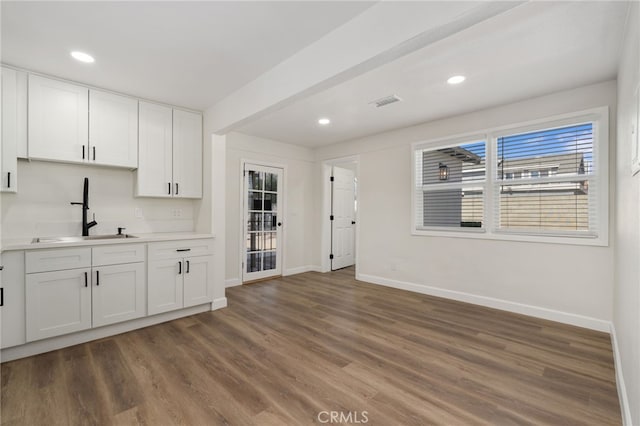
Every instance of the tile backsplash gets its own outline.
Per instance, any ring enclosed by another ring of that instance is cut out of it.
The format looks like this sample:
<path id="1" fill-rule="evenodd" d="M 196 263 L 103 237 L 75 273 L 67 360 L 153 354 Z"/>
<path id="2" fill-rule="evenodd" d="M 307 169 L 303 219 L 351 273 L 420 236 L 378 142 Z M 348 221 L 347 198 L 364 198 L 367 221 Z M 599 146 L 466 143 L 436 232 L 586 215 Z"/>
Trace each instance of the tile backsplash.
<path id="1" fill-rule="evenodd" d="M 135 172 L 128 170 L 102 167 L 20 160 L 18 166 L 18 194 L 2 193 L 2 212 L 1 233 L 2 239 L 27 238 L 48 236 L 81 235 L 82 208 L 70 205 L 71 201 L 82 201 L 83 179 L 89 177 L 89 219 L 94 214 L 98 225 L 91 229 L 90 233 L 95 235 L 116 233 L 118 227 L 125 227 L 127 233 L 172 232 L 186 232 L 194 230 L 195 201 L 182 199 L 134 198 Z"/>

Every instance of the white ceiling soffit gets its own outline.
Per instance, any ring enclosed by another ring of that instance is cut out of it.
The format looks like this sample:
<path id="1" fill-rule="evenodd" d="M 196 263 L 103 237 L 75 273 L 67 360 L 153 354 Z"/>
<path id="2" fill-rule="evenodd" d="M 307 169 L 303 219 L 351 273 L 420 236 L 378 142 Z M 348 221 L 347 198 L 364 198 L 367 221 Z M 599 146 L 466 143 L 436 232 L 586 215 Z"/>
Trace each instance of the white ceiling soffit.
<path id="1" fill-rule="evenodd" d="M 187 2 L 181 1 L 59 2 L 1 1 L 2 62 L 76 81 L 163 102 L 196 109 L 205 109 L 329 32 L 345 23 L 371 6 L 372 2 Z M 69 56 L 73 49 L 94 55 L 96 62 L 90 65 L 78 63 Z"/>
<path id="2" fill-rule="evenodd" d="M 294 144 L 315 147 L 336 143 L 411 125 L 615 78 L 627 7 L 626 2 L 532 2 L 521 6 L 367 73 L 263 116 L 237 129 L 241 132 Z M 399 95 L 404 100 L 378 109 L 368 102 L 391 94 Z M 447 77 L 463 73 L 467 78 L 464 83 L 454 86 L 446 84 Z M 318 117 L 331 118 L 331 125 L 318 126 Z"/>
<path id="3" fill-rule="evenodd" d="M 208 110 L 206 128 L 221 134 L 236 129 L 241 125 L 302 98 L 318 92 L 355 77 L 409 53 L 429 45 L 520 5 L 522 1 L 428 1 L 424 2 L 380 2 L 273 68 L 242 88 L 234 92 Z"/>

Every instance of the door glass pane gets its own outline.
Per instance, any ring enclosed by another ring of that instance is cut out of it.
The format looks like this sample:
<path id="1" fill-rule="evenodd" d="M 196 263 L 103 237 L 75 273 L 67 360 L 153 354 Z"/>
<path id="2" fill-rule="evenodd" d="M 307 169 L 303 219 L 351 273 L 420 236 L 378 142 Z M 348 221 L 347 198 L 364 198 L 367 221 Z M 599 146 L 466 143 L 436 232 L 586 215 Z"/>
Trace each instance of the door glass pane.
<path id="1" fill-rule="evenodd" d="M 276 252 L 274 251 L 272 252 L 265 252 L 263 258 L 263 270 L 269 270 L 276 269 Z"/>
<path id="2" fill-rule="evenodd" d="M 261 172 L 253 171 L 249 171 L 249 189 L 260 190 L 264 189 L 263 188 L 263 173 Z"/>
<path id="3" fill-rule="evenodd" d="M 272 230 L 276 230 L 276 215 L 271 213 L 265 213 L 264 216 L 264 230 L 267 231 Z"/>
<path id="4" fill-rule="evenodd" d="M 247 235 L 247 252 L 259 251 L 263 249 L 264 243 L 264 239 L 262 233 L 258 232 L 252 232 Z"/>
<path id="5" fill-rule="evenodd" d="M 248 218 L 247 230 L 250 231 L 262 231 L 262 213 L 249 213 Z M 268 224 L 271 225 L 271 223 Z"/>
<path id="6" fill-rule="evenodd" d="M 254 191 L 249 191 L 248 194 L 248 204 L 249 210 L 262 210 L 262 200 L 263 194 L 262 192 Z"/>
<path id="7" fill-rule="evenodd" d="M 273 211 L 277 210 L 277 194 L 265 193 L 264 196 L 264 210 L 267 211 Z"/>
<path id="8" fill-rule="evenodd" d="M 265 232 L 264 235 L 264 250 L 275 250 L 276 248 L 276 232 Z"/>
<path id="9" fill-rule="evenodd" d="M 247 272 L 257 272 L 261 270 L 261 253 L 248 253 L 247 256 L 247 263 L 246 261 L 247 268 Z"/>
<path id="10" fill-rule="evenodd" d="M 277 174 L 271 173 L 265 173 L 265 190 L 268 191 L 272 191 L 276 192 L 278 184 L 277 179 Z"/>

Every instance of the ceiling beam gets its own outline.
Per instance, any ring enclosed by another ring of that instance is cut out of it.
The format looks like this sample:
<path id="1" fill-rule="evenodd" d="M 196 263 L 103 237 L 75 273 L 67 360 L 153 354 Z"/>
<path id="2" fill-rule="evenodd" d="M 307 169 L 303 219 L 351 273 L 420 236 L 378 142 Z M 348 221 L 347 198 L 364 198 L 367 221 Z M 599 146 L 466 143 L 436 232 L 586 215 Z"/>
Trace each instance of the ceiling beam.
<path id="1" fill-rule="evenodd" d="M 291 104 L 297 100 L 325 90 L 408 54 L 444 39 L 520 5 L 527 1 L 497 2 L 380 2 L 284 61 L 208 109 L 205 115 L 208 127 L 218 134 L 224 134 L 235 129 L 252 120 Z M 215 79 L 215 69 L 211 76 Z"/>

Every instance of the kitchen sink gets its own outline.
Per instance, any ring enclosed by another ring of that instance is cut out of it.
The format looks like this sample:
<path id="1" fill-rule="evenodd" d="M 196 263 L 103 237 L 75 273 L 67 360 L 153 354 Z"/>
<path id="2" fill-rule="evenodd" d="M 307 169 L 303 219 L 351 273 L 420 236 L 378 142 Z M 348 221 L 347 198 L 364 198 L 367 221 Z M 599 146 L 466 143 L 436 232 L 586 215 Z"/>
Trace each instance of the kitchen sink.
<path id="1" fill-rule="evenodd" d="M 101 235 L 83 236 L 61 237 L 37 237 L 32 240 L 31 243 L 70 243 L 83 241 L 100 240 L 120 239 L 131 238 L 137 238 L 139 237 L 129 234 L 111 234 L 109 235 Z"/>

